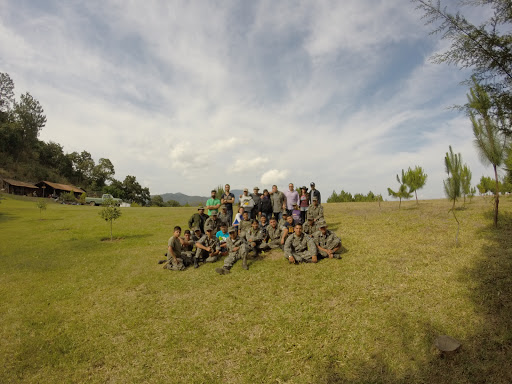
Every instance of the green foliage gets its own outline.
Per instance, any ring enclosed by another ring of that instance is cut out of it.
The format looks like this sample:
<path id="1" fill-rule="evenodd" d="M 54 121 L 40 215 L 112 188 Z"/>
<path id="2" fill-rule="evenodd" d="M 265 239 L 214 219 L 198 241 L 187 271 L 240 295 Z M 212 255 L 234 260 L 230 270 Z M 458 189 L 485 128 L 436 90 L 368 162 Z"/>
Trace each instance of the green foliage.
<path id="1" fill-rule="evenodd" d="M 84 194 L 83 192 L 78 200 L 79 203 L 83 205 L 85 204 L 85 200 L 86 200 L 87 195 L 84 191 Z"/>
<path id="2" fill-rule="evenodd" d="M 470 119 L 472 123 L 475 140 L 474 140 L 481 162 L 485 165 L 492 165 L 494 170 L 496 186 L 495 193 L 495 206 L 494 223 L 497 228 L 498 222 L 499 192 L 499 184 L 497 168 L 503 164 L 505 157 L 505 139 L 503 134 L 499 129 L 495 119 L 491 118 L 490 111 L 493 103 L 484 88 L 477 83 L 473 78 L 473 85 L 468 96 L 468 111 Z"/>
<path id="3" fill-rule="evenodd" d="M 444 187 L 445 193 L 448 198 L 453 201 L 453 205 L 452 210 L 455 206 L 455 203 L 457 199 L 461 197 L 462 191 L 461 175 L 463 167 L 461 153 L 455 155 L 450 144 L 449 148 L 449 152 L 446 153 L 445 160 L 445 170 L 449 177 L 444 181 Z"/>
<path id="4" fill-rule="evenodd" d="M 221 197 L 224 192 L 224 187 L 221 185 L 219 185 L 215 188 L 212 189 L 216 190 L 216 197 L 220 200 Z"/>
<path id="5" fill-rule="evenodd" d="M 181 206 L 179 202 L 175 200 L 171 200 L 173 199 L 166 201 L 166 205 L 170 207 L 179 207 Z"/>
<path id="6" fill-rule="evenodd" d="M 142 206 L 136 202 L 132 202 L 130 205 L 132 207 L 134 207 L 137 208 Z"/>
<path id="7" fill-rule="evenodd" d="M 75 203 L 77 200 L 73 192 L 65 192 L 60 195 L 60 198 L 63 202 L 68 203 Z"/>
<path id="8" fill-rule="evenodd" d="M 166 206 L 166 205 L 161 195 L 154 195 L 156 196 L 152 196 L 151 199 L 150 205 L 153 206 L 158 207 L 162 207 Z"/>
<path id="9" fill-rule="evenodd" d="M 370 202 L 379 201 L 379 196 L 382 199 L 381 195 L 376 195 L 371 191 L 366 195 L 358 193 L 353 196 L 351 193 L 342 190 L 338 195 L 334 190 L 331 195 L 327 200 L 327 203 L 355 202 Z"/>
<path id="10" fill-rule="evenodd" d="M 470 195 L 471 191 L 471 184 L 472 174 L 469 168 L 465 163 L 461 171 L 461 185 L 462 193 L 464 197 L 464 203 L 465 201 L 466 195 Z"/>
<path id="11" fill-rule="evenodd" d="M 485 85 L 484 89 L 490 96 L 492 102 L 489 106 L 489 112 L 494 116 L 512 116 L 512 43 L 512 33 L 509 27 L 512 20 L 512 13 L 510 9 L 510 0 L 480 0 L 459 2 L 459 8 L 463 5 L 482 6 L 483 10 L 479 14 L 491 16 L 478 26 L 468 21 L 460 11 L 454 14 L 447 12 L 446 8 L 442 6 L 439 0 L 412 0 L 418 4 L 417 8 L 424 12 L 425 23 L 437 25 L 433 32 L 442 34 L 442 38 L 449 40 L 451 44 L 446 51 L 433 57 L 434 63 L 444 63 L 453 64 L 461 68 L 469 68 L 472 72 L 472 80 L 468 79 L 467 84 L 478 82 Z M 511 133 L 510 124 L 500 124 L 501 132 Z"/>
<path id="12" fill-rule="evenodd" d="M 112 229 L 112 224 L 114 220 L 118 219 L 121 215 L 121 211 L 119 207 L 117 207 L 115 201 L 112 199 L 105 199 L 105 200 L 102 204 L 103 207 L 99 214 L 101 218 L 110 223 L 110 233 L 111 241 L 113 240 Z"/>
<path id="13" fill-rule="evenodd" d="M 409 187 L 409 193 L 415 192 L 416 201 L 418 204 L 417 190 L 423 188 L 426 183 L 427 175 L 420 166 L 416 166 L 414 169 L 408 168 L 408 171 L 403 175 L 404 183 Z"/>
<path id="14" fill-rule="evenodd" d="M 402 175 L 401 179 L 397 173 L 396 178 L 397 180 L 400 185 L 399 189 L 395 192 L 390 188 L 388 188 L 388 195 L 394 198 L 398 198 L 399 200 L 399 208 L 400 210 L 402 198 L 403 199 L 410 199 L 412 196 L 412 194 L 408 189 L 406 182 L 406 175 L 403 169 L 402 170 Z"/>
<path id="15" fill-rule="evenodd" d="M 41 198 L 37 200 L 36 205 L 40 212 L 40 218 L 41 220 L 42 211 L 47 209 L 47 204 L 45 200 Z"/>

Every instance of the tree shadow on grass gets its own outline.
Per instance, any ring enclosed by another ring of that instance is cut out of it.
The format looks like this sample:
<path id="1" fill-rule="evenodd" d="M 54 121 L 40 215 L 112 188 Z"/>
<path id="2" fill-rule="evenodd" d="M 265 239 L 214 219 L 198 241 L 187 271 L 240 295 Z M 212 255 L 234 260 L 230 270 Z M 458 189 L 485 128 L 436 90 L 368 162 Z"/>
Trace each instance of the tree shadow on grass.
<path id="1" fill-rule="evenodd" d="M 6 213 L 4 213 L 0 212 L 0 223 L 1 223 L 17 219 L 19 219 L 19 216 L 13 215 Z"/>
<path id="2" fill-rule="evenodd" d="M 501 213 L 499 228 L 494 228 L 491 213 L 488 226 L 480 230 L 478 235 L 488 240 L 481 250 L 481 256 L 474 264 L 461 272 L 459 277 L 460 281 L 470 281 L 476 284 L 469 297 L 473 303 L 474 312 L 483 319 L 481 328 L 471 337 L 461 340 L 462 348 L 458 353 L 444 357 L 433 346 L 436 336 L 447 333 L 430 323 L 420 324 L 420 336 L 425 342 L 423 355 L 424 361 L 416 363 L 414 370 L 398 375 L 392 368 L 393 364 L 390 358 L 390 351 L 383 347 L 372 355 L 371 361 L 351 362 L 352 367 L 348 373 L 339 362 L 339 356 L 330 356 L 328 360 L 318 366 L 316 381 L 326 383 L 512 383 L 512 213 Z M 404 355 L 413 358 L 413 351 L 409 354 L 407 348 L 411 334 L 418 334 L 418 326 L 410 323 L 411 319 L 404 315 L 394 321 L 403 329 L 401 349 Z M 460 313 L 453 313 L 453 317 L 465 315 Z M 396 350 L 398 346 L 388 346 Z"/>

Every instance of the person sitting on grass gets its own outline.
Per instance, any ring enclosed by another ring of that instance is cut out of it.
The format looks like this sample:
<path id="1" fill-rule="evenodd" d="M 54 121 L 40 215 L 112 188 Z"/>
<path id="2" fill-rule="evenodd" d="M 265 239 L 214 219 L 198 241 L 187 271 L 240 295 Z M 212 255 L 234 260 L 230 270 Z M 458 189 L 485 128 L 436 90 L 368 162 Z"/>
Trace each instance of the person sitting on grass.
<path id="1" fill-rule="evenodd" d="M 265 238 L 267 235 L 267 230 L 268 224 L 269 224 L 266 216 L 262 215 L 260 218 L 260 228 Z"/>
<path id="2" fill-rule="evenodd" d="M 324 219 L 324 217 L 323 206 L 319 205 L 318 202 L 318 198 L 313 196 L 312 201 L 312 205 L 309 206 L 307 213 L 307 218 L 312 217 L 314 220 L 315 225 L 319 220 Z"/>
<path id="3" fill-rule="evenodd" d="M 245 234 L 251 227 L 251 221 L 249 217 L 249 212 L 245 211 L 243 213 L 243 219 L 240 223 L 238 228 L 239 232 L 239 236 L 240 236 L 245 238 Z"/>
<path id="4" fill-rule="evenodd" d="M 220 253 L 219 246 L 219 242 L 217 238 L 213 234 L 213 227 L 206 227 L 206 233 L 196 244 L 196 254 L 194 260 L 194 268 L 199 268 L 199 261 L 209 262 L 213 262 L 217 261 L 218 254 Z"/>
<path id="5" fill-rule="evenodd" d="M 193 249 L 195 245 L 195 241 L 192 240 L 190 230 L 185 230 L 184 234 L 184 238 L 181 243 L 182 243 L 182 258 L 184 263 L 187 267 L 193 264 L 194 255 L 193 250 Z"/>
<path id="6" fill-rule="evenodd" d="M 306 223 L 303 226 L 303 232 L 311 236 L 317 231 L 317 227 L 314 223 L 314 218 L 310 216 L 309 216 Z"/>
<path id="7" fill-rule="evenodd" d="M 339 259 L 341 258 L 340 254 L 342 253 L 342 244 L 340 239 L 332 232 L 327 229 L 327 223 L 324 221 L 320 221 L 318 224 L 319 230 L 315 234 L 313 238 L 318 249 L 318 253 L 319 257 L 324 258 L 334 258 Z"/>
<path id="8" fill-rule="evenodd" d="M 199 241 L 202 238 L 203 234 L 201 231 L 202 230 L 198 227 L 194 227 L 196 228 L 193 228 L 193 231 L 191 235 L 191 239 L 195 242 Z"/>
<path id="9" fill-rule="evenodd" d="M 220 255 L 222 256 L 226 256 L 227 254 L 226 242 L 229 237 L 228 228 L 225 222 L 221 223 L 221 229 L 216 233 L 216 237 L 219 239 L 220 249 Z"/>
<path id="10" fill-rule="evenodd" d="M 310 236 L 306 235 L 302 232 L 302 224 L 297 223 L 294 228 L 294 233 L 287 238 L 284 247 L 284 254 L 288 261 L 292 264 L 303 262 L 308 262 L 316 263 L 318 259 L 317 256 L 317 248 L 314 241 Z"/>
<path id="11" fill-rule="evenodd" d="M 256 219 L 253 219 L 251 223 L 251 228 L 245 233 L 245 237 L 247 241 L 248 245 L 248 252 L 253 251 L 255 252 L 255 256 L 258 256 L 261 249 L 260 246 L 263 240 L 263 234 Z"/>
<path id="12" fill-rule="evenodd" d="M 175 225 L 174 229 L 173 236 L 171 236 L 168 242 L 168 251 L 167 253 L 168 257 L 168 261 L 164 265 L 164 269 L 179 271 L 186 269 L 182 258 L 182 240 L 180 237 L 181 231 L 181 227 Z"/>
<path id="13" fill-rule="evenodd" d="M 294 228 L 297 223 L 294 222 L 293 218 L 290 214 L 289 216 L 286 216 L 286 221 L 283 226 L 282 228 L 281 241 L 281 245 L 284 245 L 287 238 L 289 236 L 294 233 Z M 284 216 L 284 211 L 283 214 Z"/>
<path id="14" fill-rule="evenodd" d="M 248 270 L 247 261 L 247 245 L 246 240 L 238 235 L 238 230 L 234 227 L 230 227 L 228 231 L 230 236 L 226 243 L 228 251 L 228 255 L 224 261 L 224 266 L 221 268 L 216 268 L 215 270 L 217 273 L 222 275 L 230 273 L 230 270 L 236 261 L 241 259 L 243 260 L 242 267 L 243 269 Z"/>
<path id="15" fill-rule="evenodd" d="M 276 218 L 272 217 L 270 220 L 270 223 L 267 228 L 267 235 L 266 242 L 262 243 L 261 247 L 263 250 L 279 248 L 282 248 L 281 237 L 282 229 L 278 227 Z"/>
<path id="16" fill-rule="evenodd" d="M 286 225 L 288 216 L 289 216 L 287 211 L 285 210 L 281 213 L 281 217 L 282 217 L 278 222 L 278 224 L 279 228 L 283 229 L 285 226 Z"/>

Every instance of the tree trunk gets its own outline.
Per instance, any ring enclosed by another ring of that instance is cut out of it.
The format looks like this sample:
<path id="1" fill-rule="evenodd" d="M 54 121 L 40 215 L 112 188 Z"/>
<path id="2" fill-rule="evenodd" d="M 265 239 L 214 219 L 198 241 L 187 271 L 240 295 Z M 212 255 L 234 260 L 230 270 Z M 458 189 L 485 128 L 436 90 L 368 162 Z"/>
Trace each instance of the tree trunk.
<path id="1" fill-rule="evenodd" d="M 499 196 L 499 186 L 497 170 L 497 166 L 494 164 L 493 164 L 495 175 L 496 184 L 495 199 L 495 207 L 494 222 L 496 229 L 498 225 L 498 216 Z"/>
<path id="2" fill-rule="evenodd" d="M 111 241 L 113 241 L 112 226 L 112 221 L 114 220 L 110 220 L 111 228 L 110 227 L 111 231 L 110 230 L 111 233 Z"/>
<path id="3" fill-rule="evenodd" d="M 419 204 L 417 196 L 417 192 L 415 189 L 414 193 L 415 192 L 416 199 L 416 203 Z"/>
<path id="4" fill-rule="evenodd" d="M 399 210 L 401 206 L 401 197 L 399 200 Z"/>

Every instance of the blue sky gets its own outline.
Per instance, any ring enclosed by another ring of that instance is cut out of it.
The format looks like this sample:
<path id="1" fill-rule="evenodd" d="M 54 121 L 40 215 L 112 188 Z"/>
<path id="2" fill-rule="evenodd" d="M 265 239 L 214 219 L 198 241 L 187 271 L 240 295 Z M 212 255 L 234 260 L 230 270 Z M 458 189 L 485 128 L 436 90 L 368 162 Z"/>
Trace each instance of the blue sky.
<path id="1" fill-rule="evenodd" d="M 482 175 L 491 175 L 491 169 L 481 165 L 474 147 L 469 119 L 448 107 L 465 102 L 467 89 L 459 84 L 469 74 L 451 66 L 431 64 L 429 56 L 444 49 L 447 43 L 430 34 L 414 5 L 404 0 L 304 1 L 28 1 L 0 0 L 0 72 L 7 72 L 15 83 L 17 97 L 28 90 L 43 105 L 48 121 L 39 138 L 63 144 L 65 152 L 88 150 L 96 161 L 105 156 L 114 163 L 118 180 L 132 174 L 154 194 L 170 192 L 205 195 L 218 184 L 230 183 L 233 188 L 269 187 L 275 183 L 284 190 L 289 182 L 304 186 L 313 181 L 326 198 L 334 190 L 355 193 L 379 192 L 387 199 L 387 187 L 397 188 L 396 174 L 409 167 L 422 166 L 428 175 L 426 187 L 418 193 L 420 198 L 443 198 L 444 156 L 451 144 L 472 170 L 474 186 Z"/>

